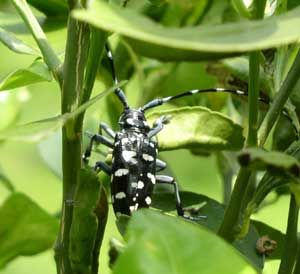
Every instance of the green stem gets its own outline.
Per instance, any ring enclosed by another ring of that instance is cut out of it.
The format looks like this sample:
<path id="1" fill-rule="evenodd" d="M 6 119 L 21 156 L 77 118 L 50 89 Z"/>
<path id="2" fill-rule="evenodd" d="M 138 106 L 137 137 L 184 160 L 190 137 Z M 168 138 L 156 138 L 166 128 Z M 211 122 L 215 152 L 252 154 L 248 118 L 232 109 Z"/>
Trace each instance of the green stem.
<path id="1" fill-rule="evenodd" d="M 91 273 L 93 274 L 97 274 L 98 273 L 99 263 L 100 250 L 104 236 L 108 215 L 108 209 L 109 211 L 107 197 L 105 190 L 103 186 L 101 186 L 100 193 L 100 197 L 99 202 L 96 209 L 95 210 L 98 220 L 98 229 L 96 235 L 95 243 L 93 252 L 93 256 L 91 269 L 92 269 Z"/>
<path id="2" fill-rule="evenodd" d="M 244 17 L 249 19 L 251 18 L 251 14 L 245 4 L 243 0 L 231 0 L 231 2 L 233 6 L 238 13 Z"/>
<path id="3" fill-rule="evenodd" d="M 293 270 L 295 262 L 297 250 L 297 228 L 298 220 L 299 208 L 297 205 L 296 200 L 293 194 L 291 194 L 289 211 L 287 228 L 286 233 L 286 237 L 283 249 L 282 250 L 281 261 L 279 269 L 278 274 L 291 274 Z"/>
<path id="4" fill-rule="evenodd" d="M 32 34 L 43 56 L 45 62 L 53 74 L 58 83 L 62 86 L 62 82 L 63 80 L 61 70 L 61 62 L 53 49 L 50 45 L 45 34 L 42 29 L 34 15 L 25 0 L 12 0 L 12 2 L 15 7 L 20 15 Z"/>
<path id="5" fill-rule="evenodd" d="M 79 104 L 81 105 L 88 101 L 91 95 L 92 91 L 95 81 L 99 65 L 101 61 L 103 55 L 104 47 L 106 42 L 107 34 L 101 31 L 94 28 L 90 28 L 90 45 L 89 49 L 86 69 L 84 82 L 83 87 L 83 92 L 82 92 Z M 83 122 L 84 114 L 83 112 L 78 118 L 76 122 L 75 128 L 80 128 Z"/>
<path id="6" fill-rule="evenodd" d="M 247 146 L 250 147 L 255 147 L 257 144 L 258 117 L 258 110 L 259 88 L 259 71 L 260 67 L 259 60 L 260 52 L 257 51 L 255 52 L 250 53 L 249 64 L 249 96 L 248 94 L 249 102 L 248 127 L 248 131 Z"/>
<path id="7" fill-rule="evenodd" d="M 233 242 L 239 233 L 240 227 L 239 225 L 240 215 L 246 204 L 244 201 L 244 197 L 250 200 L 250 195 L 253 191 L 253 188 L 255 181 L 251 175 L 251 170 L 242 167 L 239 171 L 230 201 L 225 211 L 224 218 L 219 230 L 219 235 L 229 242 Z M 257 142 L 257 127 L 258 107 L 259 85 L 259 60 L 260 52 L 255 52 L 250 54 L 250 64 L 249 87 L 249 117 L 247 145 L 250 146 L 256 146 Z M 262 19 L 264 15 L 266 0 L 255 0 L 254 3 L 253 19 Z"/>
<path id="8" fill-rule="evenodd" d="M 63 183 L 63 198 L 62 215 L 59 234 L 56 242 L 55 255 L 58 273 L 63 274 L 72 274 L 68 252 L 69 248 L 69 237 L 72 220 L 73 208 L 72 204 L 74 193 L 78 178 L 78 172 L 81 167 L 81 148 L 82 124 L 75 129 L 76 120 L 64 125 L 62 132 L 62 139 L 63 149 L 62 153 Z M 79 101 L 82 96 L 85 63 L 87 58 L 87 50 L 89 38 L 89 33 L 86 25 L 75 20 L 69 16 L 68 23 L 68 28 L 66 50 L 64 68 L 64 80 L 62 88 L 62 95 L 61 110 L 62 114 L 73 111 L 79 106 Z"/>
<path id="9" fill-rule="evenodd" d="M 218 234 L 222 237 L 229 242 L 233 242 L 237 234 L 239 229 L 237 225 L 239 220 L 240 210 L 242 206 L 243 196 L 245 188 L 251 174 L 250 170 L 245 168 L 241 168 L 238 174 L 236 181 L 235 186 L 232 193 L 230 201 L 226 209 L 223 221 L 220 227 Z"/>
<path id="10" fill-rule="evenodd" d="M 300 272 L 300 239 L 298 236 L 297 243 L 297 247 L 298 245 L 297 252 L 295 267 L 293 273 L 294 274 L 299 274 Z"/>
<path id="11" fill-rule="evenodd" d="M 258 138 L 259 146 L 263 146 L 271 130 L 280 114 L 292 91 L 299 78 L 300 74 L 300 51 L 299 51 L 291 68 L 278 93 L 276 94 L 273 102 L 264 120 L 259 129 L 258 134 Z"/>

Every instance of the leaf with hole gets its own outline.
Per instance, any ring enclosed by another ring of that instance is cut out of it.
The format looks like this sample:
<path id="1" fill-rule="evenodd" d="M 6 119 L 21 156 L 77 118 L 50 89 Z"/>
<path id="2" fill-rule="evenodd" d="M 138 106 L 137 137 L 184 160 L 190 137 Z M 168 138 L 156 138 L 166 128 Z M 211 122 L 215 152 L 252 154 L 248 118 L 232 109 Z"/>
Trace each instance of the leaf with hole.
<path id="1" fill-rule="evenodd" d="M 300 29 L 293 26 L 300 24 L 300 8 L 297 8 L 287 13 L 280 16 L 273 16 L 264 20 L 254 21 L 244 21 L 228 24 L 190 27 L 182 28 L 171 28 L 165 27 L 134 11 L 129 9 L 123 9 L 114 5 L 105 3 L 104 1 L 95 1 L 89 10 L 74 11 L 73 16 L 78 19 L 88 23 L 105 31 L 118 33 L 125 37 L 135 51 L 143 55 L 153 58 L 171 61 L 217 59 L 223 57 L 228 57 L 251 51 L 266 49 L 299 41 L 300 37 Z"/>
<path id="2" fill-rule="evenodd" d="M 242 127 L 235 123 L 229 118 L 222 114 L 203 107 L 184 107 L 180 108 L 156 112 L 151 113 L 148 118 L 152 124 L 155 120 L 164 115 L 170 115 L 171 117 L 170 122 L 164 126 L 164 130 L 160 132 L 157 136 L 160 151 L 161 150 L 170 150 L 182 148 L 190 149 L 195 148 L 205 151 L 234 150 L 238 150 L 242 148 L 244 140 L 242 133 Z"/>
<path id="3" fill-rule="evenodd" d="M 0 248 L 0 268 L 2 268 L 9 262 L 19 256 L 30 256 L 39 253 L 52 247 L 56 238 L 58 230 L 58 220 L 39 207 L 35 202 L 25 195 L 20 193 L 14 193 L 8 198 L 0 208 L 0 217 L 1 221 L 0 232 L 0 239 L 1 243 Z"/>

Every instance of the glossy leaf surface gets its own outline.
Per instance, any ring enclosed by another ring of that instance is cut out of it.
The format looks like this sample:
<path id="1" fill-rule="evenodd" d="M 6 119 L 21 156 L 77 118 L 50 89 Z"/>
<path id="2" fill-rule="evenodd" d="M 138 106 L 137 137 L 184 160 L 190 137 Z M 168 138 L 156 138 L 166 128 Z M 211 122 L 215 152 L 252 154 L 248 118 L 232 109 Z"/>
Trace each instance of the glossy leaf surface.
<path id="1" fill-rule="evenodd" d="M 117 261 L 113 269 L 113 274 L 121 274 L 126 273 L 137 274 L 144 273 L 159 274 L 164 273 L 168 274 L 175 273 L 187 274 L 199 273 L 199 268 L 203 274 L 218 273 L 232 273 L 232 265 L 235 265 L 235 273 L 258 273 L 246 260 L 242 255 L 238 254 L 236 250 L 220 238 L 205 228 L 193 224 L 185 220 L 164 215 L 147 210 L 140 210 L 132 217 L 127 230 L 126 239 L 128 243 L 123 253 Z"/>
<path id="2" fill-rule="evenodd" d="M 135 50 L 139 53 L 150 57 L 165 60 L 193 60 L 214 59 L 227 56 L 231 56 L 245 52 L 270 48 L 298 41 L 300 38 L 300 29 L 293 27 L 300 24 L 300 9 L 297 8 L 281 16 L 272 17 L 262 21 L 246 21 L 221 25 L 211 26 L 204 26 L 181 28 L 167 28 L 152 21 L 146 17 L 132 10 L 126 9 L 122 9 L 114 5 L 110 5 L 102 1 L 95 1 L 92 7 L 86 11 L 74 11 L 73 16 L 80 20 L 84 21 L 104 30 L 118 33 L 124 36 Z"/>
<path id="3" fill-rule="evenodd" d="M 183 148 L 194 148 L 201 149 L 205 151 L 232 150 L 237 150 L 242 148 L 244 139 L 242 132 L 242 127 L 237 124 L 221 113 L 215 112 L 203 107 L 184 107 L 180 108 L 152 113 L 148 117 L 151 123 L 153 122 L 161 116 L 166 115 L 171 115 L 171 120 L 157 136 L 160 151 L 161 150 L 169 150 Z"/>

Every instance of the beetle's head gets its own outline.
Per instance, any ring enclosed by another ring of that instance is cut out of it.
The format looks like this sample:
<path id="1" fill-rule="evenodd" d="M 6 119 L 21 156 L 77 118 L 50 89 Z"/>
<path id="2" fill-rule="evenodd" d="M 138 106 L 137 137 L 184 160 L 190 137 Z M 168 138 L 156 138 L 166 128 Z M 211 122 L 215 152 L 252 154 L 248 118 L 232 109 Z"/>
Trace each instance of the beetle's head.
<path id="1" fill-rule="evenodd" d="M 120 123 L 121 128 L 126 130 L 129 129 L 141 131 L 148 132 L 149 130 L 150 129 L 145 117 L 144 112 L 138 109 L 139 110 L 131 109 L 125 109 L 121 116 L 119 120 L 119 125 Z"/>

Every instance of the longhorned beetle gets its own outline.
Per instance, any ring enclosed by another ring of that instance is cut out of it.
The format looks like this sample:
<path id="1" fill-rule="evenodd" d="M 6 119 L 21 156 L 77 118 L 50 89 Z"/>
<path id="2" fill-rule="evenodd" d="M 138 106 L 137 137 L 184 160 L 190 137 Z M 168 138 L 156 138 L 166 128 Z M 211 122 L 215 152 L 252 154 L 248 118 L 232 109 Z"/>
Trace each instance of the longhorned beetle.
<path id="1" fill-rule="evenodd" d="M 162 116 L 155 121 L 153 127 L 148 124 L 144 114 L 148 109 L 156 107 L 179 98 L 206 92 L 227 92 L 242 95 L 247 95 L 244 91 L 219 88 L 202 89 L 204 90 L 195 89 L 173 96 L 162 98 L 154 99 L 138 109 L 132 109 L 128 104 L 125 94 L 121 88 L 116 88 L 115 93 L 123 105 L 123 112 L 119 119 L 120 130 L 116 133 L 104 123 L 100 123 L 99 132 L 105 131 L 109 138 L 99 134 L 90 135 L 91 140 L 83 156 L 83 160 L 87 163 L 94 143 L 102 144 L 112 149 L 112 166 L 108 166 L 105 162 L 101 161 L 96 162 L 95 170 L 101 170 L 111 176 L 111 195 L 112 203 L 116 216 L 123 214 L 129 215 L 138 209 L 151 206 L 151 198 L 153 190 L 156 184 L 168 184 L 173 186 L 175 194 L 177 214 L 187 218 L 192 218 L 185 214 L 181 202 L 178 186 L 174 178 L 166 175 L 157 175 L 156 173 L 166 168 L 166 163 L 157 158 L 157 152 L 158 145 L 154 138 L 164 127 L 171 119 L 167 116 Z M 114 81 L 117 85 L 118 81 L 116 76 L 112 54 L 107 44 L 106 49 L 111 68 Z"/>

